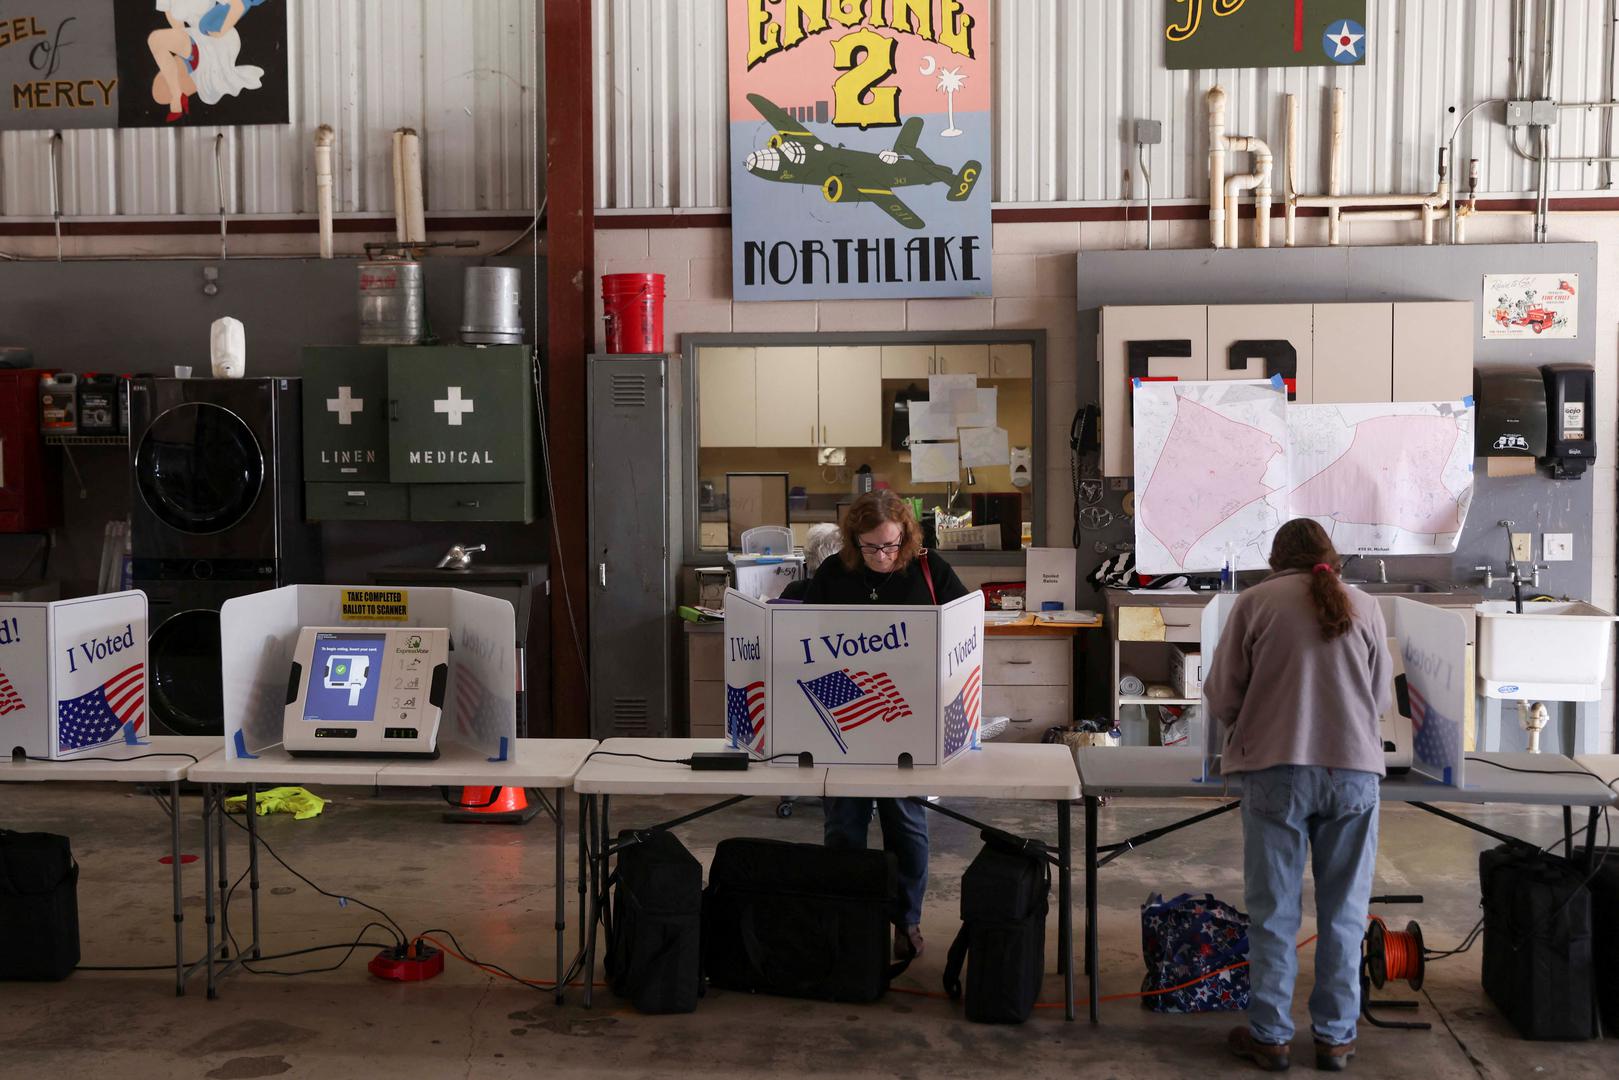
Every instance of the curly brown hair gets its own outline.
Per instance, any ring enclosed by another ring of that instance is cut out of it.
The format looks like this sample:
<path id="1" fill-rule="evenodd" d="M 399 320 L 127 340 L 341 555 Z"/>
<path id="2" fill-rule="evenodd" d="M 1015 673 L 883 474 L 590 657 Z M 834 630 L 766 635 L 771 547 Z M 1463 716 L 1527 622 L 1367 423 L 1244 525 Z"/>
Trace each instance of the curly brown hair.
<path id="1" fill-rule="evenodd" d="M 838 556 L 848 569 L 857 569 L 862 563 L 859 536 L 871 532 L 888 521 L 902 525 L 903 535 L 895 569 L 903 569 L 922 552 L 922 532 L 909 503 L 885 487 L 862 495 L 850 505 L 841 523 L 843 546 Z"/>
<path id="2" fill-rule="evenodd" d="M 1269 561 L 1271 568 L 1277 571 L 1297 569 L 1311 573 L 1310 591 L 1324 639 L 1331 641 L 1347 633 L 1351 623 L 1351 606 L 1350 599 L 1338 577 L 1342 561 L 1324 528 L 1311 518 L 1296 518 L 1282 525 L 1275 535 Z"/>

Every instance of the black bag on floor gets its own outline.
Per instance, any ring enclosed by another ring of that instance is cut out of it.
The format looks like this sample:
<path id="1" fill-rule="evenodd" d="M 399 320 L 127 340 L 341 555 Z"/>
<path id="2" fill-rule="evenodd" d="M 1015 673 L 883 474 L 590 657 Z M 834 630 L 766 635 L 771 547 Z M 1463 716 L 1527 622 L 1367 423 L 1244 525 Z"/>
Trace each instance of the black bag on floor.
<path id="1" fill-rule="evenodd" d="M 1619 848 L 1597 848 L 1594 855 L 1601 861 L 1588 887 L 1591 892 L 1593 912 L 1593 954 L 1599 1010 L 1605 1033 L 1610 1037 L 1619 1036 Z"/>
<path id="2" fill-rule="evenodd" d="M 731 838 L 717 845 L 703 899 L 703 962 L 709 981 L 717 987 L 858 1004 L 878 1000 L 909 961 L 890 965 L 889 958 L 898 893 L 896 856 L 886 851 L 837 849 L 765 839 Z"/>
<path id="3" fill-rule="evenodd" d="M 605 966 L 611 991 L 644 1013 L 685 1013 L 694 1011 L 701 991 L 701 946 L 702 866 L 675 836 L 667 831 L 639 832 L 626 831 L 619 834 L 619 844 L 627 844 L 618 855 L 617 866 L 608 883 L 612 891 L 612 920 L 606 948 Z"/>
<path id="4" fill-rule="evenodd" d="M 1045 935 L 1050 889 L 1050 865 L 1042 849 L 1032 845 L 1017 846 L 986 832 L 984 846 L 962 876 L 960 909 L 963 924 L 950 948 L 944 975 L 944 988 L 952 1000 L 962 998 L 961 970 L 966 963 L 965 1013 L 967 1020 L 984 1023 L 1023 1023 L 1031 1014 L 1043 980 Z"/>
<path id="5" fill-rule="evenodd" d="M 1580 1040 L 1594 1038 L 1594 985 L 1590 893 L 1584 884 L 1585 872 L 1562 858 L 1511 844 L 1480 853 L 1480 874 L 1484 913 L 1482 980 L 1487 995 L 1524 1038 L 1535 1040 Z"/>
<path id="6" fill-rule="evenodd" d="M 45 833 L 22 833 L 0 829 L 0 961 L 0 980 L 64 980 L 79 964 L 80 950 L 76 887 L 78 872 L 67 837 Z"/>

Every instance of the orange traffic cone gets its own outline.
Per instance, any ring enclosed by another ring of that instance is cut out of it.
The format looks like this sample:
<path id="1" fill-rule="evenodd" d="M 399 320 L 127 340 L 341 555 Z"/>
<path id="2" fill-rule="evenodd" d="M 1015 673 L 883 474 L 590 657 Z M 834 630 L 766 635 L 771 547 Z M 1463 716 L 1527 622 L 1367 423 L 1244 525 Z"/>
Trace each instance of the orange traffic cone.
<path id="1" fill-rule="evenodd" d="M 444 814 L 443 819 L 449 823 L 524 824 L 538 815 L 539 808 L 529 804 L 523 788 L 518 786 L 494 787 L 462 787 L 458 808 Z"/>

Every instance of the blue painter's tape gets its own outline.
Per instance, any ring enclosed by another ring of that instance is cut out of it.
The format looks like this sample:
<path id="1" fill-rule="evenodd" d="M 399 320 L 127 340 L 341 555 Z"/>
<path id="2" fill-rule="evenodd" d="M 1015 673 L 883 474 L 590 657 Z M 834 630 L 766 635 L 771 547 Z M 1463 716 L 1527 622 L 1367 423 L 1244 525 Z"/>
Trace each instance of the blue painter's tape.
<path id="1" fill-rule="evenodd" d="M 509 753 L 509 739 L 504 735 L 500 739 L 498 756 L 487 759 L 491 762 L 502 762 L 510 760 Z"/>
<path id="2" fill-rule="evenodd" d="M 121 729 L 125 745 L 132 746 L 139 746 L 150 745 L 149 741 L 143 741 L 139 736 L 136 730 L 135 721 L 130 721 L 125 723 Z"/>
<path id="3" fill-rule="evenodd" d="M 1467 465 L 1468 472 L 1472 472 L 1475 471 L 1475 464 L 1470 461 Z"/>
<path id="4" fill-rule="evenodd" d="M 1475 398 L 1471 395 L 1466 395 L 1462 400 L 1464 405 L 1469 408 L 1475 407 Z"/>
<path id="5" fill-rule="evenodd" d="M 1448 786 L 1453 786 L 1453 770 L 1451 766 L 1446 766 L 1443 771 L 1443 783 Z"/>
<path id="6" fill-rule="evenodd" d="M 1273 374 L 1270 381 L 1273 389 L 1280 390 L 1285 389 L 1285 382 L 1283 378 L 1280 374 Z"/>
<path id="7" fill-rule="evenodd" d="M 1132 378 L 1132 388 L 1139 389 L 1142 384 L 1143 379 L 1137 378 Z"/>
<path id="8" fill-rule="evenodd" d="M 235 734 L 234 739 L 238 759 L 257 759 L 257 755 L 248 753 L 245 746 L 245 733 L 239 729 Z"/>

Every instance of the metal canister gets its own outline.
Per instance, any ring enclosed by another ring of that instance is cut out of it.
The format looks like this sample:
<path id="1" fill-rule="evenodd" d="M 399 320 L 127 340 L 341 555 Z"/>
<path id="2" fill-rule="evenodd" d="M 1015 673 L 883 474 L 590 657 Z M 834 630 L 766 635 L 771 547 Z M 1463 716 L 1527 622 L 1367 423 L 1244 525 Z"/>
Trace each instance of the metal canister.
<path id="1" fill-rule="evenodd" d="M 461 342 L 469 344 L 522 344 L 524 331 L 520 310 L 521 270 L 514 267 L 470 267 L 465 270 L 463 319 L 460 331 Z"/>
<path id="2" fill-rule="evenodd" d="M 418 344 L 426 338 L 425 300 L 424 285 L 421 263 L 406 261 L 359 263 L 359 340 L 361 344 Z"/>

